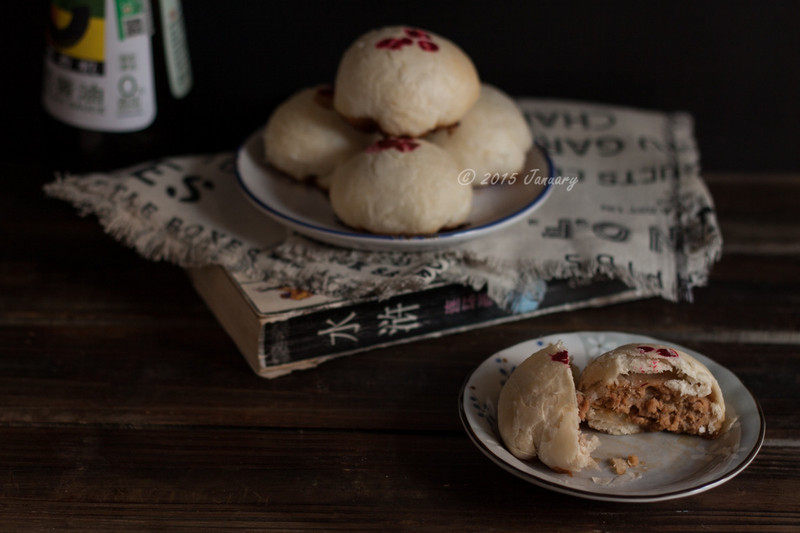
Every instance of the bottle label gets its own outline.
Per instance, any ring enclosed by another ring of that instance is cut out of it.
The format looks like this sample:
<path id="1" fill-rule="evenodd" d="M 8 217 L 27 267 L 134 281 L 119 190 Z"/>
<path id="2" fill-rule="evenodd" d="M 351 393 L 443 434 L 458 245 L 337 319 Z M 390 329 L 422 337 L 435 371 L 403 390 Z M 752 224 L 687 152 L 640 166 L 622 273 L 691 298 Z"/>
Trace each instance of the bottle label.
<path id="1" fill-rule="evenodd" d="M 44 67 L 44 106 L 51 115 L 68 124 L 85 129 L 110 132 L 128 132 L 144 129 L 152 123 L 156 116 L 156 100 L 152 56 L 149 0 L 52 0 Z"/>
<path id="2" fill-rule="evenodd" d="M 161 0 L 160 7 L 164 52 L 168 82 L 172 95 L 177 99 L 183 98 L 189 91 L 193 81 L 181 3 L 180 0 Z"/>
<path id="3" fill-rule="evenodd" d="M 153 27 L 148 0 L 117 0 L 114 2 L 116 10 L 118 38 L 121 42 L 128 38 L 144 34 L 149 35 L 153 35 Z"/>

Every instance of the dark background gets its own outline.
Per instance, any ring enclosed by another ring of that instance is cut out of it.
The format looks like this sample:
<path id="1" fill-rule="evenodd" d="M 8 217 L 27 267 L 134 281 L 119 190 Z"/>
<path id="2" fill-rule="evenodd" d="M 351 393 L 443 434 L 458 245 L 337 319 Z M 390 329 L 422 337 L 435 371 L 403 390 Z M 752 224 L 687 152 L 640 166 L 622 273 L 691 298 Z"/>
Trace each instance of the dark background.
<path id="1" fill-rule="evenodd" d="M 800 103 L 800 31 L 800 2 L 620 2 L 602 3 L 544 2 L 510 3 L 465 1 L 451 2 L 265 2 L 188 0 L 183 2 L 196 85 L 191 95 L 192 119 L 185 124 L 181 149 L 201 151 L 232 148 L 253 129 L 265 121 L 271 109 L 293 90 L 333 78 L 340 54 L 355 37 L 371 27 L 399 23 L 419 26 L 441 34 L 458 43 L 473 59 L 483 79 L 517 95 L 571 98 L 667 110 L 687 110 L 694 114 L 705 170 L 787 171 L 800 169 Z M 7 147 L 12 157 L 42 153 L 42 119 L 39 102 L 44 25 L 47 13 L 43 2 L 13 2 L 2 33 L 7 60 L 11 61 L 3 100 L 8 130 L 17 133 Z M 160 152 L 169 152 L 170 146 L 160 146 Z"/>

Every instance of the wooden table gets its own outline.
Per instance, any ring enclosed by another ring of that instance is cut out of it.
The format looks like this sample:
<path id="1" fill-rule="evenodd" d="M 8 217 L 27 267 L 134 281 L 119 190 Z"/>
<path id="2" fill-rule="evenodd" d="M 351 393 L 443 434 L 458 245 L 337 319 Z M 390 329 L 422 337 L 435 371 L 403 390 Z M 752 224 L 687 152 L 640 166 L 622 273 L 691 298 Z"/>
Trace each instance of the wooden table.
<path id="1" fill-rule="evenodd" d="M 270 381 L 256 377 L 195 293 L 180 268 L 146 261 L 104 234 L 94 219 L 80 219 L 69 205 L 44 198 L 39 188 L 47 175 L 28 166 L 3 166 L 6 191 L 0 197 L 0 467 L 0 523 L 3 530 L 74 527 L 106 530 L 173 527 L 275 528 L 496 530 L 549 528 L 694 530 L 796 530 L 800 525 L 800 245 L 800 175 L 708 175 L 725 237 L 725 253 L 707 288 L 697 290 L 695 303 L 674 304 L 655 299 L 554 315 L 370 352 L 329 362 L 319 368 Z M 535 488 L 496 467 L 471 445 L 459 424 L 456 408 L 457 389 L 470 369 L 495 350 L 550 331 L 619 329 L 670 339 L 701 351 L 735 372 L 759 399 L 767 418 L 767 441 L 752 465 L 734 480 L 696 497 L 654 504 L 624 504 L 584 501 Z"/>

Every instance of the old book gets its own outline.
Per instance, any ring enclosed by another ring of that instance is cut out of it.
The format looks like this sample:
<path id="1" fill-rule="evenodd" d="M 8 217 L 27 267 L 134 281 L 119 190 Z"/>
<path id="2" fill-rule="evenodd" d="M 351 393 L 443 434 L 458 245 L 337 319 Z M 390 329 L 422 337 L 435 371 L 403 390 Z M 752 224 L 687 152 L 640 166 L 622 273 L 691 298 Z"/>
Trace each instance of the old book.
<path id="1" fill-rule="evenodd" d="M 544 281 L 536 292 L 518 296 L 507 310 L 500 308 L 483 292 L 455 284 L 441 284 L 425 290 L 401 294 L 383 301 L 334 299 L 285 286 L 278 286 L 262 281 L 249 281 L 221 267 L 213 266 L 186 270 L 196 289 L 257 374 L 267 378 L 274 378 L 296 370 L 307 369 L 333 358 L 379 347 L 460 332 L 542 314 L 613 303 L 648 296 L 615 280 L 596 281 L 589 284 L 575 285 L 565 280 Z"/>

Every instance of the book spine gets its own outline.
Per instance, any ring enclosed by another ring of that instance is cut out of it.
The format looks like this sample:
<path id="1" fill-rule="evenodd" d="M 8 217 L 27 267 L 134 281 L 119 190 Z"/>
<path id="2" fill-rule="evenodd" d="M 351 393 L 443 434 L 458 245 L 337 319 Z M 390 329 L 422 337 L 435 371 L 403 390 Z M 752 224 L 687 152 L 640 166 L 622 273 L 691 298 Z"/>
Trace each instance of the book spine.
<path id="1" fill-rule="evenodd" d="M 484 290 L 478 291 L 456 284 L 396 296 L 383 301 L 372 301 L 311 313 L 281 321 L 264 324 L 263 339 L 258 361 L 263 370 L 307 359 L 323 357 L 363 350 L 372 346 L 398 343 L 448 330 L 464 330 L 516 316 L 522 317 L 531 313 L 591 299 L 631 291 L 619 281 L 596 282 L 584 287 L 570 286 L 567 282 L 557 280 L 546 283 L 537 294 L 518 295 L 509 310 L 504 310 L 492 301 Z"/>

